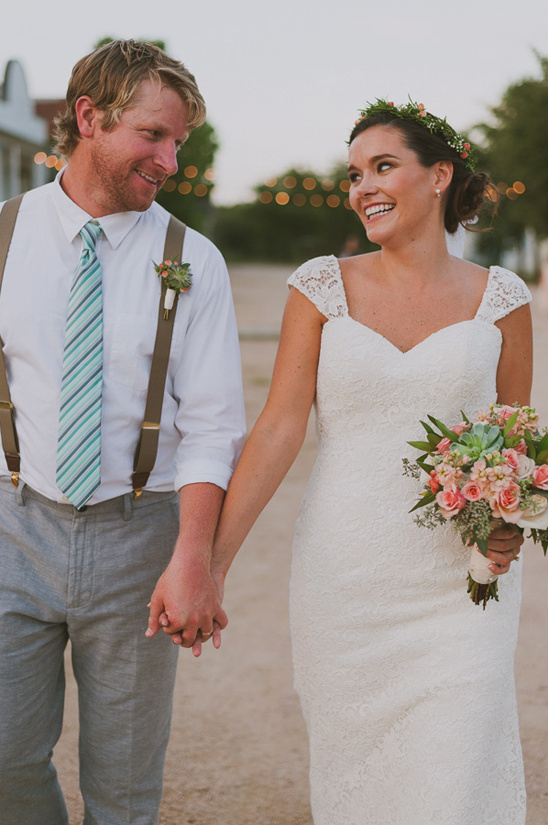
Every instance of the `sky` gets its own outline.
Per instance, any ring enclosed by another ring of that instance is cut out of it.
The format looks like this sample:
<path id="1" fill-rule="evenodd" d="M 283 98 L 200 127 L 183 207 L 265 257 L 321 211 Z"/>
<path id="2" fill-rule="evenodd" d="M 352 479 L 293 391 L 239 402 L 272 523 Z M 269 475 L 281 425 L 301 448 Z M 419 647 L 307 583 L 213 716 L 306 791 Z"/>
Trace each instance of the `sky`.
<path id="1" fill-rule="evenodd" d="M 216 130 L 221 147 L 216 158 L 215 202 L 229 204 L 253 198 L 253 186 L 294 166 L 324 174 L 346 158 L 346 139 L 362 105 L 381 96 L 402 104 L 409 95 L 461 131 L 489 118 L 490 107 L 498 103 L 508 85 L 528 76 L 540 76 L 535 50 L 548 57 L 548 5 L 545 0 L 385 0 L 193 0 L 130 0 L 98 0 L 83 6 L 71 0 L 56 0 L 55 5 L 36 0 L 9 4 L 0 32 L 0 73 L 10 59 L 20 60 L 31 96 L 35 98 L 63 98 L 72 66 L 102 37 L 165 40 L 169 54 L 183 61 L 195 75 L 208 107 L 208 119 Z"/>

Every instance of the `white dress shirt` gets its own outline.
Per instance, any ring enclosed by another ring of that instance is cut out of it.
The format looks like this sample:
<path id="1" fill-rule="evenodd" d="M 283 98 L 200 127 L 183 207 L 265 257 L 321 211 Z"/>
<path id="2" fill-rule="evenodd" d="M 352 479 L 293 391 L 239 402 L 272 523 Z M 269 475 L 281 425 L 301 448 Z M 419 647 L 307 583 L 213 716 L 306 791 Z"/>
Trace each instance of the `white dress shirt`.
<path id="1" fill-rule="evenodd" d="M 29 192 L 23 198 L 11 245 L 0 295 L 0 328 L 21 453 L 21 479 L 36 491 L 54 501 L 63 502 L 63 495 L 55 484 L 61 379 L 67 308 L 73 274 L 78 263 L 82 242 L 79 232 L 90 217 L 63 192 L 59 176 L 54 182 Z M 239 348 L 229 280 L 224 260 L 214 244 L 189 227 L 185 237 L 182 261 L 190 262 L 193 275 L 190 291 L 180 294 L 164 398 L 157 460 L 146 487 L 151 491 L 168 491 L 196 482 L 210 482 L 226 489 L 244 439 L 245 429 Z M 101 486 L 88 503 L 93 504 L 130 491 L 135 449 L 143 417 L 156 329 L 161 284 L 152 264 L 161 262 L 169 214 L 155 202 L 147 211 L 112 214 L 98 219 L 103 230 L 96 247 L 103 277 L 104 333 Z M 9 475 L 3 454 L 0 450 L 0 474 Z"/>

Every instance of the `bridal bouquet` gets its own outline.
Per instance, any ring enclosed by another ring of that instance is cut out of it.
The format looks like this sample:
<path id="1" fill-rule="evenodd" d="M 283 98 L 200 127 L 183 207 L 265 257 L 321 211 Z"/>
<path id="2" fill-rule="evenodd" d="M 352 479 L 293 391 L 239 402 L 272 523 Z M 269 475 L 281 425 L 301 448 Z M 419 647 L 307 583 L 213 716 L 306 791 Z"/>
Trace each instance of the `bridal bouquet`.
<path id="1" fill-rule="evenodd" d="M 428 416 L 430 423 L 421 422 L 426 432 L 426 440 L 407 442 L 422 452 L 414 465 L 404 458 L 404 472 L 416 478 L 425 473 L 428 478 L 423 492 L 412 511 L 425 507 L 424 514 L 415 516 L 417 525 L 432 529 L 449 519 L 460 534 L 464 544 L 471 546 L 468 592 L 475 604 L 485 604 L 491 598 L 498 600 L 497 576 L 489 569 L 490 562 L 487 558 L 487 539 L 494 526 L 503 523 L 513 524 L 519 529 L 530 528 L 534 543 L 541 542 L 545 555 L 548 548 L 548 430 L 541 434 L 538 429 L 538 416 L 532 407 L 492 404 L 488 411 L 479 412 L 472 423 L 462 412 L 462 421 L 449 427 L 432 416 Z"/>

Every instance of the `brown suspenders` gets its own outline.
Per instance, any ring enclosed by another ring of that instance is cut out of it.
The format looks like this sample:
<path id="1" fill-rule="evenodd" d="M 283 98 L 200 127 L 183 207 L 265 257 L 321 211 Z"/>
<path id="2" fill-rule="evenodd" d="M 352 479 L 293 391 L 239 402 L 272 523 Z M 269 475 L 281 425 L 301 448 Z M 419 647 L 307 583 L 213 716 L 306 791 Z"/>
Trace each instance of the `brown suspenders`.
<path id="1" fill-rule="evenodd" d="M 168 318 L 164 319 L 164 302 L 166 287 L 162 279 L 158 316 L 158 324 L 152 360 L 144 417 L 135 453 L 132 480 L 134 495 L 139 498 L 155 463 L 158 446 L 163 399 L 174 323 L 178 303 L 176 299 Z M 20 468 L 20 456 L 12 403 L 6 373 L 2 342 L 0 339 L 0 432 L 7 465 L 12 477 L 12 482 L 17 488 Z M 23 194 L 5 202 L 0 215 L 0 288 L 18 211 Z M 170 215 L 162 260 L 175 259 L 182 260 L 182 251 L 186 226 Z"/>

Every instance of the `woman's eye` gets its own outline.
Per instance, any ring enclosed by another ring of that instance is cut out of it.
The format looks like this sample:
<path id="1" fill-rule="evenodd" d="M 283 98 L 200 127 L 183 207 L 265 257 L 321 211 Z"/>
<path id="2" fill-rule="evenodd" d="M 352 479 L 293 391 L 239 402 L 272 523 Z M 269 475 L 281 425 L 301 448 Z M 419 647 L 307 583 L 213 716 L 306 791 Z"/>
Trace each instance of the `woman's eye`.
<path id="1" fill-rule="evenodd" d="M 348 178 L 350 182 L 350 183 L 354 183 L 358 181 L 359 179 L 359 174 L 357 173 L 349 173 Z"/>
<path id="2" fill-rule="evenodd" d="M 378 164 L 377 171 L 380 172 L 386 171 L 387 169 L 391 168 L 391 164 L 390 163 L 385 161 Z"/>

